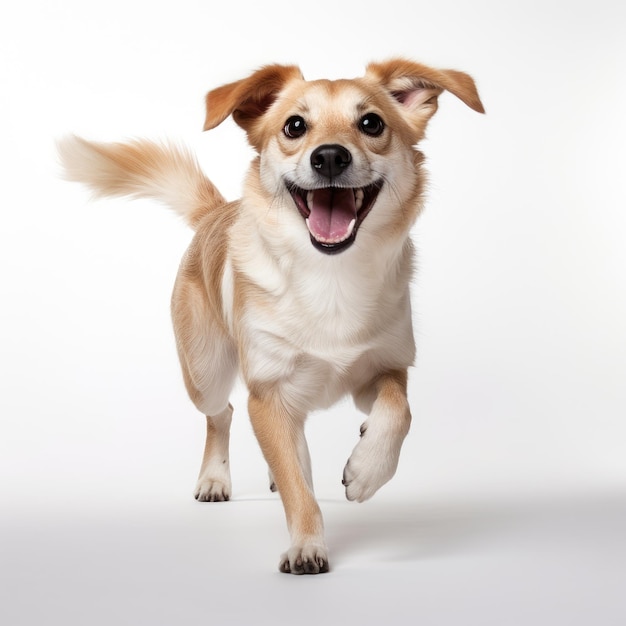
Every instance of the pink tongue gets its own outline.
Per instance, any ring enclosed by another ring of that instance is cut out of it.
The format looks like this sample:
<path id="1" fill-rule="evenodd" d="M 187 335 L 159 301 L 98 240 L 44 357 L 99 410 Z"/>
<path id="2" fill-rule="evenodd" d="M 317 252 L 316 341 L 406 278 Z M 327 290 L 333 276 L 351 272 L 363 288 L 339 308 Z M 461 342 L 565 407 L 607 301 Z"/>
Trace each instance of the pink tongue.
<path id="1" fill-rule="evenodd" d="M 343 241 L 349 234 L 351 221 L 355 219 L 357 214 L 354 197 L 354 193 L 352 189 L 327 188 L 314 190 L 312 200 L 309 204 L 310 214 L 308 220 L 309 229 L 314 238 L 321 242 L 332 243 Z"/>

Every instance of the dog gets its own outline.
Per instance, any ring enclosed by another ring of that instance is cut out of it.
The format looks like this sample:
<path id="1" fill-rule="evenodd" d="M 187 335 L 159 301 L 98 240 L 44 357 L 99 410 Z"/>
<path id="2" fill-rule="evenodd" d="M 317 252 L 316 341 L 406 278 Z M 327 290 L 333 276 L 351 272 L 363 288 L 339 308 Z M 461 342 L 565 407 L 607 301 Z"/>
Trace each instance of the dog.
<path id="1" fill-rule="evenodd" d="M 66 178 L 87 184 L 97 195 L 147 197 L 161 201 L 183 216 L 196 233 L 182 260 L 173 291 L 171 309 L 178 353 L 188 395 L 207 420 L 206 445 L 194 497 L 201 502 L 222 502 L 230 499 L 229 432 L 233 411 L 228 397 L 238 374 L 247 384 L 249 417 L 270 471 L 270 487 L 280 493 L 292 544 L 279 560 L 279 570 L 291 574 L 315 574 L 330 571 L 322 517 L 314 495 L 310 458 L 304 431 L 305 418 L 311 410 L 328 408 L 347 394 L 366 415 L 358 442 L 346 464 L 342 480 L 348 500 L 363 502 L 394 476 L 411 417 L 407 396 L 407 372 L 415 357 L 409 284 L 413 273 L 413 247 L 409 233 L 422 208 L 425 184 L 422 154 L 417 148 L 443 91 L 449 91 L 476 112 L 485 112 L 473 79 L 461 71 L 435 69 L 401 58 L 369 64 L 362 78 L 306 81 L 296 65 L 269 65 L 236 82 L 215 89 L 207 93 L 205 131 L 216 127 L 231 115 L 257 153 L 250 166 L 240 200 L 228 203 L 203 173 L 195 157 L 183 146 L 139 140 L 122 143 L 95 143 L 73 135 L 58 142 Z"/>

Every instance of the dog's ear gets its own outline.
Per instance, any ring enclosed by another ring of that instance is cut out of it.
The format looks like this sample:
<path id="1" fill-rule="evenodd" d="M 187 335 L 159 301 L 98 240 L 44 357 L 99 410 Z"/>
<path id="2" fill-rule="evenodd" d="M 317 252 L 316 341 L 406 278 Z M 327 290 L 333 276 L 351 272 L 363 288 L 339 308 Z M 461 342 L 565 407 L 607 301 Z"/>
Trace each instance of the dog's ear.
<path id="1" fill-rule="evenodd" d="M 206 97 L 206 115 L 204 130 L 209 130 L 217 126 L 232 114 L 234 121 L 248 133 L 254 121 L 262 115 L 269 108 L 285 85 L 290 80 L 303 78 L 298 66 L 269 65 L 260 69 L 247 78 L 217 88 L 209 92 Z"/>
<path id="2" fill-rule="evenodd" d="M 474 110 L 481 113 L 485 112 L 473 79 L 465 73 L 454 70 L 438 70 L 404 59 L 393 59 L 388 61 L 379 63 L 372 63 L 367 66 L 366 78 L 372 79 L 383 86 L 398 102 L 402 104 L 406 111 L 419 122 L 422 127 L 436 111 L 438 106 L 437 100 L 439 95 L 445 90 L 455 95 L 468 106 Z"/>

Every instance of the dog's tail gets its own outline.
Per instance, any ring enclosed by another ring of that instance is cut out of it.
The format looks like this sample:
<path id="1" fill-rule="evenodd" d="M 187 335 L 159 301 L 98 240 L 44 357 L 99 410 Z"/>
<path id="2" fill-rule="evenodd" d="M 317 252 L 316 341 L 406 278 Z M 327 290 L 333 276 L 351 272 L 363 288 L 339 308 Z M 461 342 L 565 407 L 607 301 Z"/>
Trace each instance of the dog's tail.
<path id="1" fill-rule="evenodd" d="M 126 143 L 99 143 L 88 141 L 77 136 L 69 136 L 59 141 L 57 145 L 66 178 L 72 181 L 84 183 L 92 189 L 97 197 L 127 195 L 138 198 L 152 198 L 164 203 L 183 217 L 194 229 L 206 214 L 215 207 L 227 203 L 217 189 L 203 173 L 195 156 L 186 148 L 170 144 L 160 144 L 144 140 L 137 140 Z"/>

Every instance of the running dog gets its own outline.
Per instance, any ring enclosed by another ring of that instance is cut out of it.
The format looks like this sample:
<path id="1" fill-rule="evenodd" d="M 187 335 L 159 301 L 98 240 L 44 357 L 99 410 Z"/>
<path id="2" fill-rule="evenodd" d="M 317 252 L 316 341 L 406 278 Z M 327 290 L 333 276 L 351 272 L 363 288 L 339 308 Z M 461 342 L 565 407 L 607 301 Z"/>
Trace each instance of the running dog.
<path id="1" fill-rule="evenodd" d="M 220 502 L 230 499 L 229 434 L 232 412 L 228 397 L 239 374 L 249 390 L 248 413 L 270 471 L 270 487 L 281 494 L 292 544 L 280 559 L 279 570 L 296 574 L 316 574 L 330 570 L 321 512 L 314 496 L 310 459 L 304 432 L 305 417 L 311 410 L 328 408 L 347 394 L 367 416 L 342 476 L 348 500 L 365 501 L 394 475 L 411 418 L 407 397 L 407 371 L 415 355 L 409 287 L 413 269 L 410 231 L 422 208 L 425 183 L 422 154 L 417 147 L 445 89 L 475 111 L 484 112 L 473 79 L 455 70 L 438 70 L 401 58 L 368 65 L 363 78 L 305 81 L 297 66 L 269 65 L 240 80 L 207 93 L 205 130 L 211 130 L 230 116 L 245 132 L 256 153 L 246 178 L 241 200 L 228 203 L 203 173 L 192 153 L 179 146 L 139 140 L 126 143 L 95 143 L 73 136 L 61 141 L 59 147 L 67 178 L 88 184 L 98 195 L 156 198 L 180 213 L 196 233 L 182 260 L 172 298 L 173 323 L 184 380 L 191 400 L 207 419 L 206 447 L 194 496 L 200 501 Z"/>

